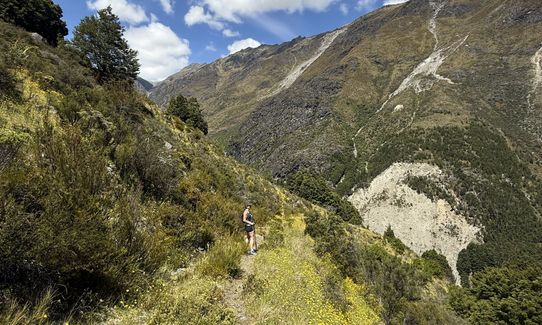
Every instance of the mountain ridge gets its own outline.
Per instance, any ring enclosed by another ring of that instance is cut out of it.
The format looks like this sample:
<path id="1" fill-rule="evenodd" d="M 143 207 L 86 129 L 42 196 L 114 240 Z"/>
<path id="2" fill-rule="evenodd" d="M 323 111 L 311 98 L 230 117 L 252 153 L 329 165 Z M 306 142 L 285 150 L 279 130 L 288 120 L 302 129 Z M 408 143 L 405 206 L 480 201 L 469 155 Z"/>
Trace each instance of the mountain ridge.
<path id="1" fill-rule="evenodd" d="M 245 50 L 207 65 L 187 78 L 170 80 L 171 92 L 197 97 L 209 121 L 211 137 L 219 141 L 236 159 L 250 164 L 278 179 L 284 179 L 304 169 L 323 175 L 339 194 L 348 197 L 369 187 L 374 179 L 395 163 L 428 163 L 441 169 L 446 176 L 441 179 L 423 178 L 409 184 L 436 204 L 446 197 L 452 209 L 459 211 L 470 224 L 481 228 L 482 243 L 472 242 L 458 254 L 458 270 L 466 280 L 467 273 L 483 269 L 484 265 L 500 265 L 512 259 L 527 258 L 539 244 L 535 237 L 520 238 L 522 232 L 539 231 L 541 210 L 537 200 L 541 192 L 542 150 L 541 134 L 542 100 L 540 93 L 540 50 L 542 42 L 536 31 L 542 27 L 542 3 L 532 0 L 519 2 L 452 0 L 433 1 L 413 0 L 400 5 L 384 7 L 359 18 L 346 26 L 322 52 L 318 53 L 330 32 L 277 45 Z M 507 194 L 515 199 L 513 208 L 503 206 L 495 200 Z M 406 243 L 416 240 L 415 233 L 402 231 L 397 236 Z M 503 229 L 507 218 L 512 218 L 518 223 L 508 235 Z M 150 98 L 166 100 L 168 92 L 158 87 Z M 287 88 L 279 86 L 297 66 L 299 70 Z M 512 241 L 521 247 L 522 253 L 511 257 Z M 400 220 L 391 215 L 387 220 L 393 228 L 400 226 Z M 498 166 L 492 161 L 496 156 L 507 161 Z M 482 251 L 482 263 L 475 262 L 473 257 Z M 393 210 L 393 200 L 383 204 Z M 298 62 L 310 62 L 300 70 Z M 480 191 L 492 192 L 482 197 Z M 498 246 L 500 240 L 510 244 Z"/>

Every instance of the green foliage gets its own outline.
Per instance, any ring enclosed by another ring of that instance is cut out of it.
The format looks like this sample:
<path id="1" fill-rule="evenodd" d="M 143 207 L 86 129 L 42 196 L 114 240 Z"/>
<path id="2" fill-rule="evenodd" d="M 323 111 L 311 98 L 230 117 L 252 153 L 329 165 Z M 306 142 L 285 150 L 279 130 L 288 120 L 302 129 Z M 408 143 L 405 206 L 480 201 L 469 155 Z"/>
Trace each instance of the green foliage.
<path id="1" fill-rule="evenodd" d="M 420 194 L 423 194 L 435 202 L 438 199 L 442 199 L 446 201 L 452 205 L 457 205 L 453 197 L 446 189 L 442 184 L 438 184 L 430 179 L 426 177 L 416 176 L 408 176 L 405 182 L 406 184 Z"/>
<path id="2" fill-rule="evenodd" d="M 403 254 L 406 248 L 406 247 L 402 242 L 401 240 L 396 237 L 395 236 L 393 231 L 389 225 L 388 226 L 388 227 L 384 233 L 384 238 L 388 244 L 390 244 L 395 250 L 398 254 Z"/>
<path id="3" fill-rule="evenodd" d="M 436 318 L 434 313 L 423 313 L 417 311 L 418 306 L 425 304 L 432 305 L 431 301 L 422 299 L 421 292 L 428 279 L 424 274 L 422 269 L 418 269 L 417 266 L 402 262 L 400 258 L 390 254 L 380 245 L 376 243 L 372 244 L 357 240 L 347 229 L 345 224 L 339 218 L 332 216 L 321 216 L 317 212 L 306 216 L 307 227 L 305 231 L 317 241 L 316 251 L 322 255 L 329 254 L 343 274 L 350 277 L 358 283 L 368 284 L 371 289 L 380 300 L 384 308 L 381 315 L 387 324 L 402 324 L 403 319 L 409 319 L 409 324 L 427 323 Z M 443 318 L 449 317 L 455 319 L 444 307 L 434 304 L 433 306 Z"/>
<path id="4" fill-rule="evenodd" d="M 196 98 L 190 98 L 188 99 L 181 95 L 178 95 L 170 100 L 167 110 L 168 114 L 175 116 L 179 118 L 184 122 L 196 128 L 201 130 L 204 134 L 208 134 L 208 127 L 207 123 L 204 119 L 203 114 L 198 103 Z"/>
<path id="5" fill-rule="evenodd" d="M 457 212 L 467 217 L 470 222 L 483 225 L 484 244 L 470 244 L 467 249 L 461 252 L 458 259 L 458 267 L 463 285 L 468 285 L 468 274 L 482 270 L 487 267 L 502 265 L 507 262 L 521 260 L 534 262 L 542 260 L 542 252 L 539 248 L 539 240 L 542 236 L 542 223 L 537 216 L 542 212 L 538 200 L 542 188 L 540 180 L 532 174 L 526 166 L 509 147 L 504 137 L 481 123 L 475 123 L 465 129 L 456 127 L 442 127 L 431 129 L 417 129 L 391 136 L 369 161 L 369 172 L 366 176 L 365 182 L 375 177 L 396 161 L 419 161 L 435 163 L 447 173 L 446 180 L 447 190 L 423 178 L 410 178 L 407 182 L 415 189 L 426 194 L 433 199 L 440 198 L 447 200 Z"/>
<path id="6" fill-rule="evenodd" d="M 33 324 L 38 324 L 40 325 L 49 323 L 49 309 L 53 302 L 55 295 L 49 290 L 47 290 L 39 297 L 37 302 L 32 305 L 28 304 L 21 305 L 14 300 L 9 300 L 3 313 L 0 313 L 0 323 L 6 325 Z M 69 318 L 65 321 L 69 324 Z"/>
<path id="7" fill-rule="evenodd" d="M 0 55 L 0 97 L 14 97 L 17 95 L 16 82 L 12 72 L 3 55 Z"/>
<path id="8" fill-rule="evenodd" d="M 26 133 L 22 132 L 16 132 L 11 130 L 5 129 L 0 128 L 0 171 L 2 171 L 13 163 L 19 155 L 21 148 L 31 140 L 30 136 Z"/>
<path id="9" fill-rule="evenodd" d="M 424 252 L 422 255 L 422 259 L 416 261 L 421 267 L 425 274 L 426 274 L 430 277 L 434 277 L 441 278 L 453 283 L 454 279 L 451 267 L 449 266 L 448 262 L 444 256 L 438 253 L 434 249 Z"/>
<path id="10" fill-rule="evenodd" d="M 49 310 L 52 322 L 60 322 L 71 309 L 85 313 L 97 307 L 135 299 L 150 286 L 160 269 L 187 267 L 202 250 L 214 247 L 207 255 L 214 257 L 203 273 L 235 276 L 239 252 L 233 245 L 224 251 L 217 250 L 222 239 L 240 231 L 239 216 L 245 200 L 252 202 L 258 225 L 264 225 L 268 219 L 280 211 L 282 204 L 275 187 L 266 180 L 228 158 L 197 132 L 178 119 L 171 119 L 124 83 L 110 82 L 98 87 L 89 69 L 79 65 L 79 58 L 72 48 L 64 46 L 33 45 L 26 32 L 0 21 L 0 57 L 17 77 L 12 80 L 16 89 L 25 89 L 19 98 L 0 97 L 0 274 L 0 315 L 9 315 L 9 301 L 21 301 L 24 310 L 33 310 L 40 291 L 50 288 L 58 293 Z M 219 289 L 215 287 L 204 289 L 186 311 L 178 306 L 156 306 L 155 312 L 163 307 L 171 324 L 178 313 L 192 319 L 204 309 L 217 317 L 198 316 L 214 324 L 216 319 L 232 320 L 231 312 L 223 306 L 214 306 Z M 179 303 L 186 304 L 191 294 L 184 294 Z"/>
<path id="11" fill-rule="evenodd" d="M 137 52 L 129 48 L 127 42 L 123 37 L 124 29 L 121 25 L 118 17 L 112 13 L 111 7 L 98 11 L 98 15 L 85 17 L 74 30 L 73 44 L 80 54 L 85 65 L 93 71 L 98 82 L 103 83 L 111 81 L 126 81 L 131 84 L 136 80 L 140 66 L 137 60 Z"/>
<path id="12" fill-rule="evenodd" d="M 166 260 L 167 256 L 160 252 L 168 250 L 168 243 L 163 239 L 163 232 L 157 230 L 156 218 L 152 211 L 141 206 L 138 192 L 120 189 L 117 177 L 113 177 L 108 170 L 108 161 L 102 148 L 97 147 L 76 128 L 66 127 L 61 134 L 47 129 L 37 134 L 37 141 L 33 154 L 36 166 L 22 165 L 12 167 L 1 176 L 0 234 L 1 284 L 12 283 L 11 287 L 18 296 L 32 296 L 33 291 L 51 286 L 63 286 L 69 289 L 64 295 L 66 305 L 57 306 L 57 311 L 65 310 L 85 291 L 90 289 L 97 294 L 120 292 L 124 288 L 140 284 L 143 272 L 152 272 Z M 130 278 L 124 275 L 130 271 Z"/>
<path id="13" fill-rule="evenodd" d="M 265 246 L 268 248 L 274 248 L 279 247 L 284 245 L 284 239 L 285 241 L 284 232 L 284 226 L 280 220 L 276 218 L 269 222 L 269 225 L 270 229 L 266 237 Z"/>
<path id="14" fill-rule="evenodd" d="M 246 244 L 243 242 L 233 237 L 225 237 L 215 242 L 202 261 L 197 267 L 198 273 L 215 278 L 220 277 L 230 277 L 235 278 L 241 275 L 240 261 L 242 253 L 245 253 Z"/>
<path id="15" fill-rule="evenodd" d="M 68 34 L 66 24 L 62 19 L 62 9 L 51 0 L 0 0 L 0 19 L 21 27 L 31 32 L 36 32 L 42 36 L 52 45 L 56 46 L 59 39 Z"/>
<path id="16" fill-rule="evenodd" d="M 303 170 L 289 176 L 286 181 L 286 185 L 289 190 L 306 199 L 316 204 L 319 204 L 329 208 L 333 212 L 339 216 L 344 220 L 354 224 L 361 224 L 362 222 L 361 217 L 359 213 L 350 202 L 342 198 L 328 185 L 323 177 L 315 174 L 307 170 Z"/>
<path id="17" fill-rule="evenodd" d="M 508 265 L 503 267 L 488 268 L 473 275 L 470 288 L 453 288 L 451 299 L 451 305 L 461 315 L 469 319 L 472 324 L 542 324 L 542 278 L 539 265 Z"/>
<path id="18" fill-rule="evenodd" d="M 155 324 L 174 325 L 178 324 L 225 325 L 231 325 L 236 324 L 236 318 L 233 312 L 223 301 L 224 292 L 220 282 L 206 277 L 193 277 L 188 279 L 176 282 L 159 279 L 152 284 L 149 292 L 140 299 L 134 302 L 126 302 L 122 301 L 121 306 L 114 309 L 113 320 L 115 324 L 131 325 L 136 324 Z M 92 319 L 89 323 L 96 323 Z"/>

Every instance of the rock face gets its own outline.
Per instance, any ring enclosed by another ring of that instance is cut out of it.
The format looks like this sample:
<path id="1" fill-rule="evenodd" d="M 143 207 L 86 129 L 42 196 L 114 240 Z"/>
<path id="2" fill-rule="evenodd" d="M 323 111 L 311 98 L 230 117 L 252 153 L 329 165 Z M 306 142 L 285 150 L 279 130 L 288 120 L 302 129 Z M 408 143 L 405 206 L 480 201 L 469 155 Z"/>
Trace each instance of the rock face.
<path id="1" fill-rule="evenodd" d="M 422 163 L 395 163 L 373 180 L 367 189 L 358 189 L 348 198 L 361 213 L 365 224 L 368 228 L 382 235 L 390 225 L 396 237 L 403 241 L 407 246 L 420 255 L 424 252 L 433 249 L 446 257 L 453 271 L 457 285 L 460 279 L 457 269 L 457 261 L 460 251 L 466 248 L 469 243 L 481 240 L 480 228 L 469 224 L 464 217 L 454 212 L 449 203 L 441 199 L 433 201 L 423 194 L 419 194 L 405 183 L 407 177 L 424 177 L 436 180 L 443 173 L 438 167 Z"/>

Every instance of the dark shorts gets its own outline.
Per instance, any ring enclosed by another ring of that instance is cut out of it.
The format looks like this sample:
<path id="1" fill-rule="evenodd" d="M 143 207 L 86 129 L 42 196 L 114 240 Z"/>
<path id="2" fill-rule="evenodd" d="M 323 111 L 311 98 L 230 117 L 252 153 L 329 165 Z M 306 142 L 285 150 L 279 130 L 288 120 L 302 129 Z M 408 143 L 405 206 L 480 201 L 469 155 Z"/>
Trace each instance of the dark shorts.
<path id="1" fill-rule="evenodd" d="M 248 233 L 252 232 L 253 230 L 254 232 L 254 226 L 252 225 L 245 224 L 244 227 L 245 227 L 245 231 Z"/>

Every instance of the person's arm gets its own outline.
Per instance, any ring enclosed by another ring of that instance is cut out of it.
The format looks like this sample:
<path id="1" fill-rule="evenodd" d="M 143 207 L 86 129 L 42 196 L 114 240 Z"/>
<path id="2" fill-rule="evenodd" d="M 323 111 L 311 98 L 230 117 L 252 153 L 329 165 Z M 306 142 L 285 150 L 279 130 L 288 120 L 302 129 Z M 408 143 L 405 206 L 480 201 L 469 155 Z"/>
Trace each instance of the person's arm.
<path id="1" fill-rule="evenodd" d="M 243 223 L 248 224 L 249 224 L 249 221 L 247 220 L 248 214 L 248 212 L 246 208 L 243 213 Z"/>
<path id="2" fill-rule="evenodd" d="M 248 218 L 248 213 L 249 213 L 247 209 L 246 208 L 243 214 L 243 222 L 250 225 L 254 225 L 254 223 L 249 221 L 247 218 Z"/>

